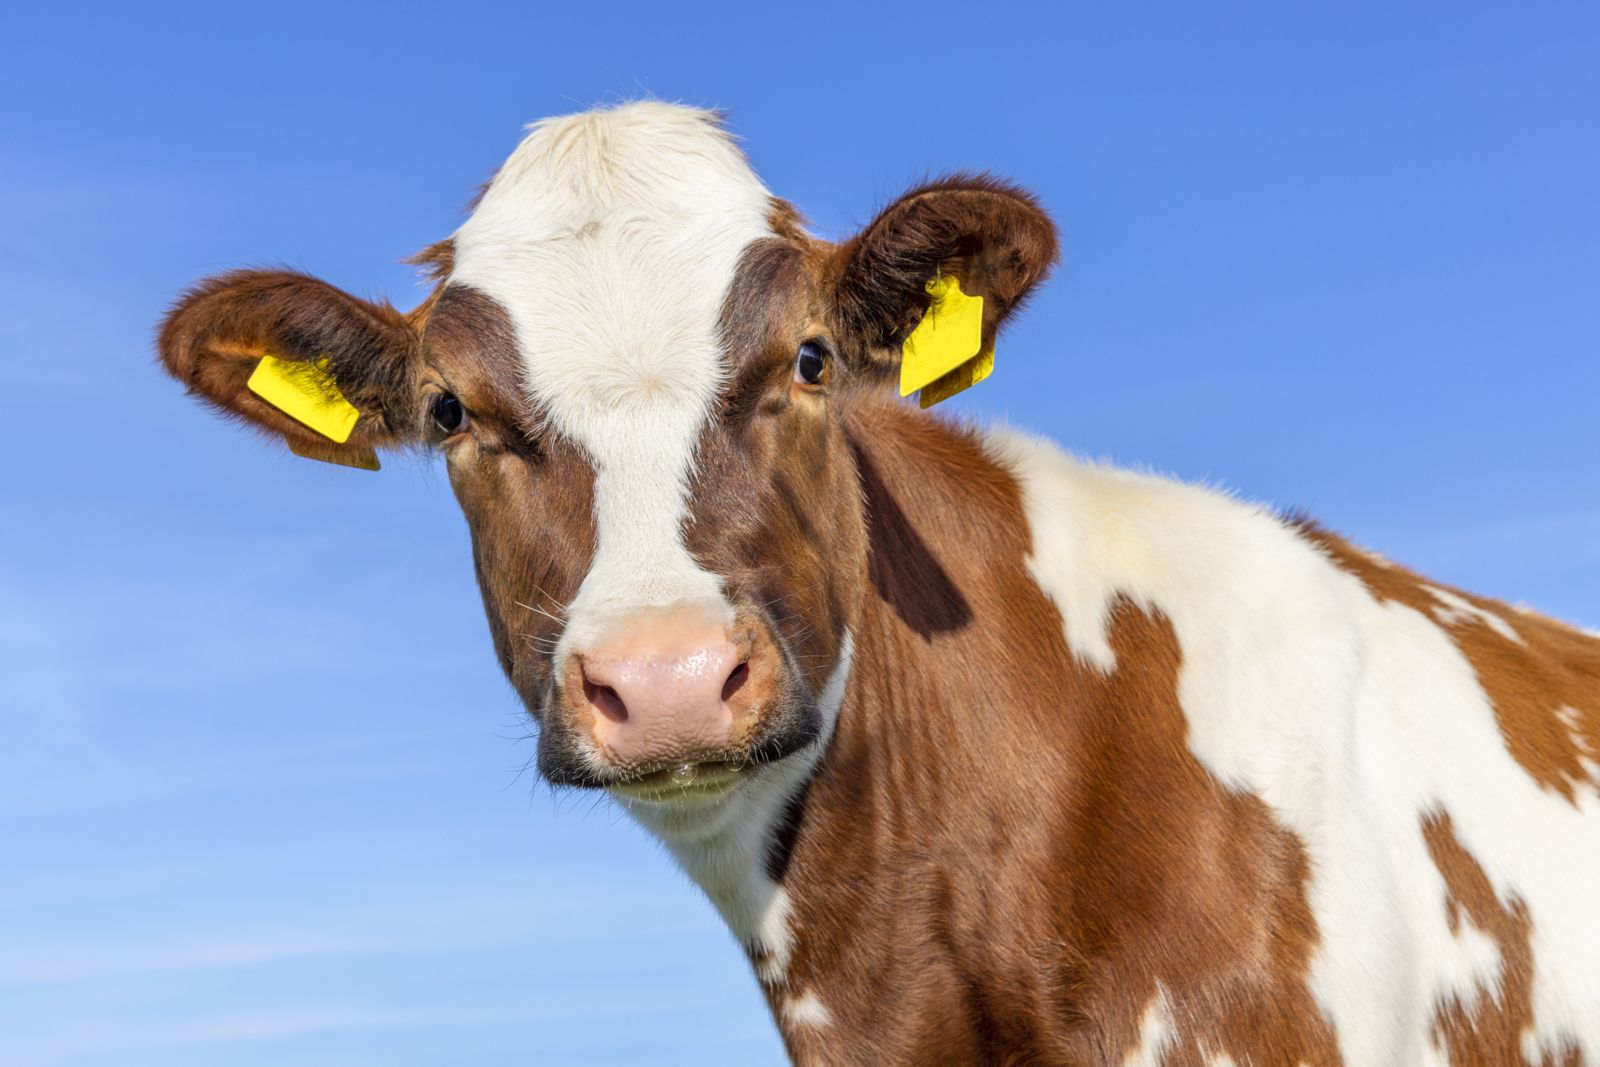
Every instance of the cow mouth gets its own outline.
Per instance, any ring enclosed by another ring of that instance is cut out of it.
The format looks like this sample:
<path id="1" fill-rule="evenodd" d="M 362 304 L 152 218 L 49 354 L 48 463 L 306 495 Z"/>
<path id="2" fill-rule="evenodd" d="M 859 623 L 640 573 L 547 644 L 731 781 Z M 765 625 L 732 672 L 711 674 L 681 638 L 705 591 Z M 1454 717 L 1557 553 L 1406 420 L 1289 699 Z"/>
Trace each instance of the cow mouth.
<path id="1" fill-rule="evenodd" d="M 633 767 L 619 766 L 610 754 L 588 742 L 562 715 L 541 714 L 537 763 L 541 774 L 551 785 L 606 790 L 622 800 L 661 804 L 694 804 L 720 800 L 761 775 L 768 768 L 813 747 L 821 735 L 822 719 L 819 707 L 808 695 L 786 687 L 777 700 L 764 709 L 758 733 L 743 746 L 687 752 Z M 559 696 L 552 685 L 543 707 L 559 707 Z"/>
<path id="2" fill-rule="evenodd" d="M 653 802 L 675 802 L 717 799 L 731 792 L 746 780 L 754 769 L 751 763 L 729 760 L 710 760 L 697 762 L 682 762 L 620 780 L 608 786 L 612 791 L 630 800 Z"/>

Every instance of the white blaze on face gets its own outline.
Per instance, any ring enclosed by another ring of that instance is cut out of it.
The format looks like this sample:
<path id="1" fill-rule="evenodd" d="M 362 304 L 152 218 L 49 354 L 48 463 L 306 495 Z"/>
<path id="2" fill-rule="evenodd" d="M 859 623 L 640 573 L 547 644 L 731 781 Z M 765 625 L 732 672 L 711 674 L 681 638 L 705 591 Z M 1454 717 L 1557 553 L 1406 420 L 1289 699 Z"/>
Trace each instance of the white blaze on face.
<path id="1" fill-rule="evenodd" d="M 721 309 L 743 251 L 753 241 L 770 235 L 770 195 L 712 113 L 672 105 L 643 102 L 538 122 L 496 175 L 474 213 L 455 235 L 455 266 L 450 280 L 482 291 L 504 306 L 517 333 L 529 399 L 551 426 L 585 451 L 594 469 L 595 560 L 573 603 L 561 651 L 585 647 L 617 616 L 654 606 L 697 602 L 728 613 L 719 578 L 697 566 L 684 545 L 682 530 L 696 443 L 726 374 L 719 327 Z"/>

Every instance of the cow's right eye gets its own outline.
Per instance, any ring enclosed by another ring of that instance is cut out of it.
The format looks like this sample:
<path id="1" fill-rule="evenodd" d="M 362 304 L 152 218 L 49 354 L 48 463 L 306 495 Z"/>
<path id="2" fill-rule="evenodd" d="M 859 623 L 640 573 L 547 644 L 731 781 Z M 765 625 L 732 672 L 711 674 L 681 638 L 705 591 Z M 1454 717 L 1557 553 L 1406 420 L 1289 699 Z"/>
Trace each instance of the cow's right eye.
<path id="1" fill-rule="evenodd" d="M 452 436 L 464 430 L 468 421 L 466 409 L 454 395 L 441 392 L 432 403 L 432 417 L 439 430 L 447 436 Z"/>
<path id="2" fill-rule="evenodd" d="M 794 378 L 796 382 L 807 385 L 817 385 L 821 383 L 826 366 L 826 352 L 822 344 L 814 340 L 802 343 L 799 347 L 795 363 Z"/>

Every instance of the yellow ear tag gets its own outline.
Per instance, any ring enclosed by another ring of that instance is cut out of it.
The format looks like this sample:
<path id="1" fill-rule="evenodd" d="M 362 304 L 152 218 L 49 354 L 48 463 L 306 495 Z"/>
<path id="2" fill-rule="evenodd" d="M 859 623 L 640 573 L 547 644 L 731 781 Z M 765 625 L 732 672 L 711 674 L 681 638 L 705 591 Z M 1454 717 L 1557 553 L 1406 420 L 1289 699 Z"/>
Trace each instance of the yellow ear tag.
<path id="1" fill-rule="evenodd" d="M 941 276 L 927 283 L 926 289 L 934 299 L 926 313 L 904 343 L 902 353 L 900 391 L 902 397 L 921 389 L 920 405 L 927 407 L 959 392 L 988 376 L 993 366 L 993 349 L 982 350 L 982 296 L 964 294 L 955 276 Z"/>
<path id="2" fill-rule="evenodd" d="M 926 409 L 975 385 L 991 375 L 994 364 L 994 351 L 991 345 L 976 356 L 922 388 L 919 395 L 919 407 Z"/>
<path id="3" fill-rule="evenodd" d="M 338 448 L 331 445 L 321 446 L 303 444 L 295 440 L 286 439 L 287 446 L 292 453 L 298 456 L 331 464 L 378 472 L 381 468 L 376 451 L 370 448 L 362 449 Z"/>
<path id="4" fill-rule="evenodd" d="M 249 389 L 286 414 L 333 441 L 342 444 L 348 440 L 361 414 L 339 391 L 329 370 L 327 358 L 313 362 L 281 360 L 271 356 L 263 356 L 247 382 Z"/>

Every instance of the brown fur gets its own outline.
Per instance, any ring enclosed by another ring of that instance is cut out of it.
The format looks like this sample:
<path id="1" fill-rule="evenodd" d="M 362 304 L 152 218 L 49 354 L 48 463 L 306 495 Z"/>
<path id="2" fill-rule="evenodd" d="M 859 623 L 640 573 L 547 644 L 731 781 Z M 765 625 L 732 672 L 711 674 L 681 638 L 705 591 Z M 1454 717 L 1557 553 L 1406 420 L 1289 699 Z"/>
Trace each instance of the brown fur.
<path id="1" fill-rule="evenodd" d="M 796 206 L 786 200 L 774 197 L 772 201 L 769 216 L 769 225 L 776 238 L 792 246 L 801 247 L 809 243 L 809 238 L 805 230 L 806 220 Z"/>
<path id="2" fill-rule="evenodd" d="M 1317 934 L 1305 895 L 1307 868 L 1303 848 L 1257 798 L 1227 792 L 1189 753 L 1175 685 L 1182 656 L 1168 622 L 1123 602 L 1115 612 L 1112 637 L 1119 667 L 1109 676 L 1077 663 L 1066 646 L 1060 617 L 1025 569 L 1029 543 L 1017 488 L 968 435 L 896 407 L 861 404 L 848 425 L 860 452 L 875 571 L 857 633 L 857 665 L 835 741 L 811 786 L 785 880 L 794 897 L 798 939 L 786 986 L 768 990 L 781 1021 L 783 999 L 798 990 L 817 991 L 835 1020 L 826 1029 L 784 1028 L 797 1062 L 1115 1064 L 1138 1044 L 1140 1018 L 1161 986 L 1168 998 L 1178 1039 L 1166 1062 L 1199 1064 L 1204 1051 L 1229 1053 L 1242 1063 L 1336 1063 L 1336 1048 L 1304 982 Z"/>
<path id="3" fill-rule="evenodd" d="M 1501 961 L 1499 988 L 1492 993 L 1483 992 L 1469 1002 L 1454 1000 L 1440 1006 L 1434 1020 L 1433 1032 L 1436 1042 L 1448 1052 L 1453 1067 L 1495 1067 L 1525 1063 L 1520 1035 L 1534 1023 L 1532 1003 L 1533 956 L 1530 941 L 1534 925 L 1524 903 L 1515 897 L 1503 902 L 1496 894 L 1483 868 L 1457 839 L 1448 813 L 1424 816 L 1421 829 L 1431 857 L 1444 878 L 1448 892 L 1447 906 L 1450 931 L 1457 932 L 1463 914 L 1494 941 Z M 1569 1046 L 1556 1055 L 1545 1053 L 1535 1067 L 1583 1067 L 1580 1050 Z"/>
<path id="4" fill-rule="evenodd" d="M 454 268 L 455 258 L 455 248 L 453 240 L 445 239 L 429 246 L 407 260 L 409 264 L 421 267 L 425 275 L 429 280 L 441 285 L 448 279 Z"/>
<path id="5" fill-rule="evenodd" d="M 520 399 L 520 360 L 510 319 L 495 301 L 474 289 L 447 286 L 436 302 L 426 328 L 427 379 L 459 398 L 468 410 L 473 431 L 446 449 L 451 482 L 471 532 L 474 564 L 496 650 L 506 674 L 537 719 L 548 725 L 557 696 L 549 652 L 560 635 L 562 611 L 576 593 L 595 551 L 592 509 L 593 472 L 584 456 L 561 438 L 543 436 Z M 570 747 L 570 737 L 555 728 L 541 731 L 541 750 Z"/>
<path id="6" fill-rule="evenodd" d="M 826 679 L 859 603 L 860 568 L 850 563 L 864 554 L 851 467 L 839 451 L 836 419 L 826 401 L 827 387 L 798 386 L 791 378 L 798 343 L 823 335 L 822 309 L 810 280 L 818 256 L 810 243 L 774 238 L 749 247 L 724 303 L 722 325 L 725 348 L 733 359 L 733 374 L 719 414 L 700 435 L 684 540 L 700 566 L 723 577 L 726 595 L 770 640 L 785 668 L 773 687 L 776 696 L 752 741 L 762 747 L 769 739 L 818 725 L 800 721 Z"/>

